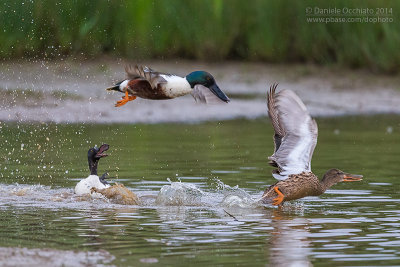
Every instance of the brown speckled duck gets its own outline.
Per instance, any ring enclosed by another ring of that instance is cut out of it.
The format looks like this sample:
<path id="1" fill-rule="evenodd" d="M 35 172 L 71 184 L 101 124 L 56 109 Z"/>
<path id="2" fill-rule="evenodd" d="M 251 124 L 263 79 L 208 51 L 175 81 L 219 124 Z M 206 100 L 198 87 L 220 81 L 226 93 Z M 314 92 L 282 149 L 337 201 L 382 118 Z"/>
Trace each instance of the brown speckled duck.
<path id="1" fill-rule="evenodd" d="M 277 168 L 273 172 L 273 177 L 280 180 L 265 190 L 261 200 L 264 203 L 272 203 L 274 205 L 279 205 L 286 201 L 294 200 L 308 196 L 317 196 L 322 194 L 329 188 L 339 182 L 350 182 L 362 180 L 362 175 L 356 175 L 343 172 L 337 169 L 332 169 L 325 173 L 321 181 L 311 171 L 311 160 L 313 152 L 317 142 L 318 128 L 315 120 L 311 118 L 306 107 L 298 96 L 292 90 L 282 90 L 278 93 L 276 93 L 277 84 L 273 84 L 267 94 L 268 113 L 272 123 L 275 133 L 273 137 L 275 146 L 274 154 L 268 158 L 270 160 L 269 164 Z"/>
<path id="2" fill-rule="evenodd" d="M 91 193 L 95 192 L 101 194 L 111 201 L 112 203 L 126 205 L 139 205 L 140 203 L 139 199 L 136 194 L 135 194 L 127 188 L 122 184 L 115 183 L 115 185 L 109 186 L 111 187 L 101 189 L 95 188 L 96 187 L 91 188 Z"/>

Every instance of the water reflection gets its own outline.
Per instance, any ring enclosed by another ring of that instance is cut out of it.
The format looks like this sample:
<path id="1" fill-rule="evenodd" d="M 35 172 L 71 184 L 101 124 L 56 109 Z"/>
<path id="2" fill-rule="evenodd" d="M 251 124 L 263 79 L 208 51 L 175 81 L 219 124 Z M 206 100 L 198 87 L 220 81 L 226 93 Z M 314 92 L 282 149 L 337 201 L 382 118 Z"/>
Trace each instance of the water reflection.
<path id="1" fill-rule="evenodd" d="M 310 246 L 311 242 L 308 238 L 309 221 L 305 218 L 288 216 L 280 209 L 273 211 L 271 224 L 273 227 L 271 234 L 267 251 L 270 260 L 269 263 L 272 266 L 312 266 L 309 257 L 311 250 Z"/>

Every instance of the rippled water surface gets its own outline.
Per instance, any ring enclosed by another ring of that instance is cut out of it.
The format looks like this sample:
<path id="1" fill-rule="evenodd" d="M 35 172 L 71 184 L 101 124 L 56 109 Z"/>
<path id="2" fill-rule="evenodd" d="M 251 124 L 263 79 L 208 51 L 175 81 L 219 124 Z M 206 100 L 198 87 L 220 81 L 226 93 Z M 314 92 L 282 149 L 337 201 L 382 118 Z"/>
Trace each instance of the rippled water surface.
<path id="1" fill-rule="evenodd" d="M 0 247 L 50 248 L 59 250 L 90 251 L 105 250 L 115 258 L 107 264 L 122 265 L 178 265 L 235 264 L 285 266 L 290 264 L 307 265 L 359 266 L 368 265 L 400 265 L 399 153 L 400 149 L 400 116 L 375 116 L 318 119 L 319 138 L 313 161 L 313 171 L 320 176 L 329 168 L 336 167 L 348 172 L 365 175 L 361 183 L 338 184 L 319 197 L 309 197 L 288 203 L 281 208 L 260 206 L 257 202 L 266 186 L 274 182 L 266 159 L 273 151 L 272 130 L 267 119 L 252 121 L 240 120 L 199 124 L 125 125 L 73 125 L 1 123 L 0 162 Z M 113 180 L 124 184 L 138 194 L 142 201 L 142 206 L 124 206 L 109 203 L 102 199 L 95 200 L 76 197 L 73 193 L 74 184 L 88 175 L 86 154 L 89 147 L 103 143 L 110 144 L 109 156 L 99 162 L 99 173 L 108 172 Z"/>

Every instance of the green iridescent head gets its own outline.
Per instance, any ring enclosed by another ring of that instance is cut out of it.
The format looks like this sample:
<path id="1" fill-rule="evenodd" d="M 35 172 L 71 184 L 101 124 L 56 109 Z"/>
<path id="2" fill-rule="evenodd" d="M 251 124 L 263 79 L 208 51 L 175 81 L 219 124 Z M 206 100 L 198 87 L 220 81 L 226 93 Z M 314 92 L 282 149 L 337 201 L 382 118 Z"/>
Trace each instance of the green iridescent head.
<path id="1" fill-rule="evenodd" d="M 210 73 L 203 71 L 194 71 L 186 76 L 186 79 L 189 83 L 192 88 L 198 84 L 202 85 L 210 89 L 210 91 L 220 99 L 225 102 L 229 102 L 230 101 L 228 97 L 222 92 L 216 83 L 214 78 Z"/>

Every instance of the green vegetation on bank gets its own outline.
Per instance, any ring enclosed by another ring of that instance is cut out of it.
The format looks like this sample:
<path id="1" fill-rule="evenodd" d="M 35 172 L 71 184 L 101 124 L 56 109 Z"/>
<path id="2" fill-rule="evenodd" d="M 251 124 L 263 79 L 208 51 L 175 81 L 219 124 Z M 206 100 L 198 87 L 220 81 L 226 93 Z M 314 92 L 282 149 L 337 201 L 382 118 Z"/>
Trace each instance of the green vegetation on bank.
<path id="1" fill-rule="evenodd" d="M 400 68 L 400 15 L 400 1 L 375 1 L 367 0 L 349 1 L 337 0 L 333 1 L 259 0 L 246 1 L 240 0 L 171 0 L 93 0 L 89 1 L 71 0 L 56 1 L 50 0 L 34 0 L 29 1 L 17 0 L 0 3 L 0 58 L 37 57 L 58 57 L 66 55 L 82 54 L 88 58 L 108 54 L 136 59 L 180 57 L 213 61 L 228 59 L 240 59 L 271 62 L 314 62 L 322 64 L 337 63 L 344 66 L 369 68 L 376 71 L 397 72 Z M 369 22 L 309 22 L 310 18 L 350 19 L 355 18 L 369 19 Z M 343 14 L 316 14 L 325 8 L 339 8 Z M 352 15 L 351 12 L 364 12 L 366 7 L 372 10 L 373 14 Z"/>

